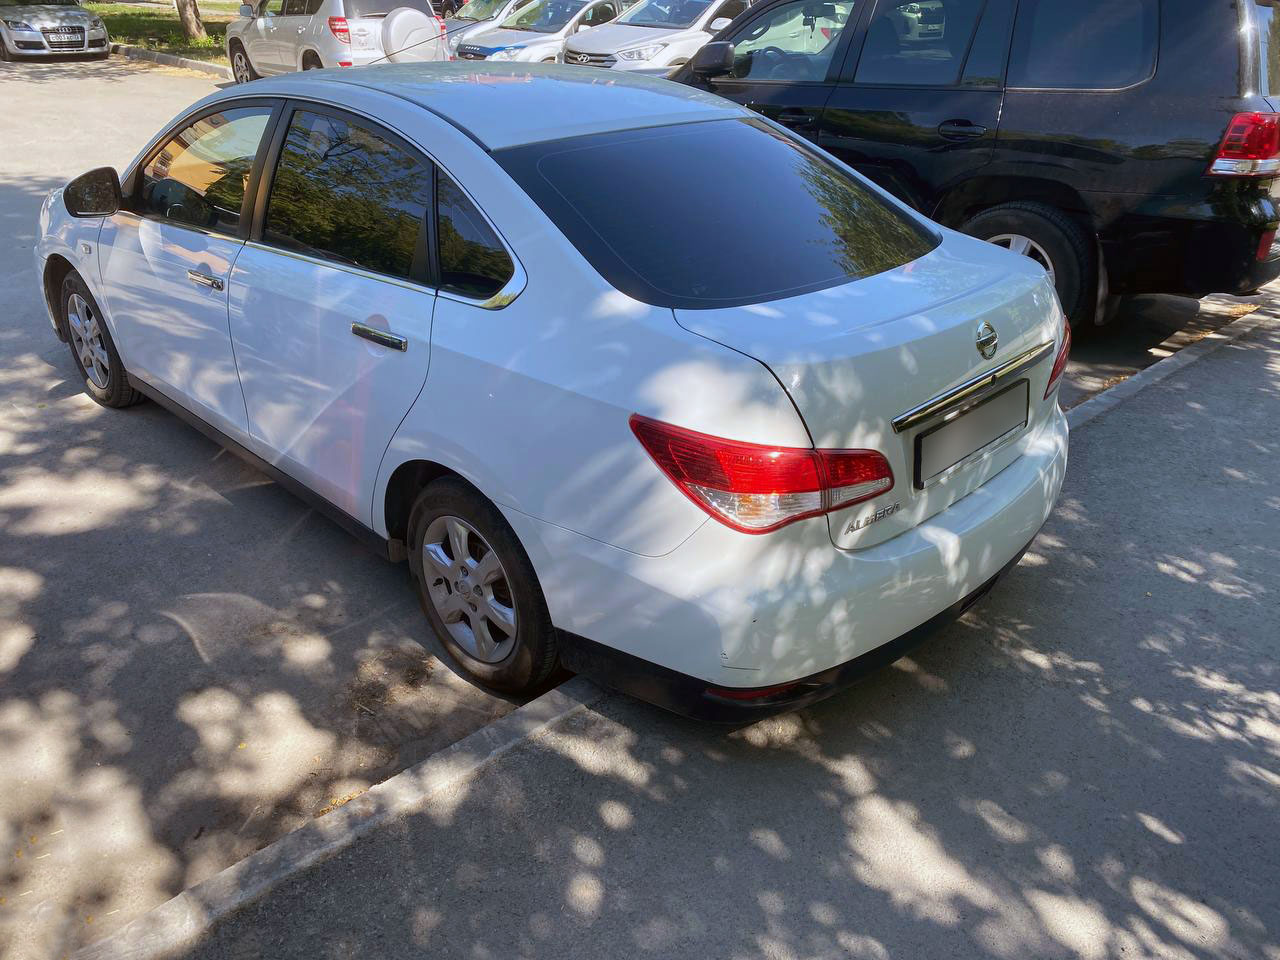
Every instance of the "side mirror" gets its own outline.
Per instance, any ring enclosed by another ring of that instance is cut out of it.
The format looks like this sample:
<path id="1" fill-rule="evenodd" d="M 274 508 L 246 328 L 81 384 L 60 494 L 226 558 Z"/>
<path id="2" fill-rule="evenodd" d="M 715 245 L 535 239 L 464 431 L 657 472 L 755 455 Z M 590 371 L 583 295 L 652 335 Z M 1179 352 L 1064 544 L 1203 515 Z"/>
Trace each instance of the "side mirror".
<path id="1" fill-rule="evenodd" d="M 242 18 L 251 19 L 255 18 L 255 8 L 249 4 L 245 3 L 239 7 L 238 16 Z"/>
<path id="2" fill-rule="evenodd" d="M 122 202 L 121 189 L 117 171 L 111 167 L 103 167 L 88 172 L 74 179 L 64 188 L 63 200 L 68 212 L 77 217 L 101 217 L 114 215 L 120 208 Z"/>
<path id="3" fill-rule="evenodd" d="M 713 36 L 732 24 L 732 18 L 726 17 L 718 17 L 710 22 L 707 29 Z"/>
<path id="4" fill-rule="evenodd" d="M 725 41 L 712 41 L 699 48 L 691 59 L 689 65 L 693 74 L 704 79 L 727 75 L 733 70 L 735 56 L 735 44 Z"/>

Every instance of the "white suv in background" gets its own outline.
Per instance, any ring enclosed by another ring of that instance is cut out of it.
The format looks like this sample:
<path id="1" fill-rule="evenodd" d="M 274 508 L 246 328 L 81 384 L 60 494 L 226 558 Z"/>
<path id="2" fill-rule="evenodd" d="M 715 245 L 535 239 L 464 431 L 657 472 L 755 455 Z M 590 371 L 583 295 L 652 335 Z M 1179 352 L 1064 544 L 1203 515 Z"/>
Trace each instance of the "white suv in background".
<path id="1" fill-rule="evenodd" d="M 238 19 L 229 24 L 226 36 L 226 51 L 237 83 L 244 83 L 264 75 L 340 66 L 359 66 L 386 59 L 448 60 L 443 21 L 436 14 L 429 0 L 258 0 L 241 5 Z M 411 48 L 411 56 L 395 56 Z"/>
<path id="2" fill-rule="evenodd" d="M 564 63 L 663 75 L 688 61 L 694 53 L 749 6 L 750 0 L 643 0 L 612 23 L 584 35 L 574 36 L 566 43 L 563 58 Z"/>

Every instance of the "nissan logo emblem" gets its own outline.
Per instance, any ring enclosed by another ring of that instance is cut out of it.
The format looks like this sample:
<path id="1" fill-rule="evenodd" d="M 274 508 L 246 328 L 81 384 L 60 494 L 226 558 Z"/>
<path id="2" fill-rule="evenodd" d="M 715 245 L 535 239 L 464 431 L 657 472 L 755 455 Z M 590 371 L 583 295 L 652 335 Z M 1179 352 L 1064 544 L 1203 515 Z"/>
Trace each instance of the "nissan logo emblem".
<path id="1" fill-rule="evenodd" d="M 991 359 L 996 354 L 998 347 L 998 334 L 990 323 L 984 321 L 977 330 L 976 343 L 977 350 L 984 359 Z"/>

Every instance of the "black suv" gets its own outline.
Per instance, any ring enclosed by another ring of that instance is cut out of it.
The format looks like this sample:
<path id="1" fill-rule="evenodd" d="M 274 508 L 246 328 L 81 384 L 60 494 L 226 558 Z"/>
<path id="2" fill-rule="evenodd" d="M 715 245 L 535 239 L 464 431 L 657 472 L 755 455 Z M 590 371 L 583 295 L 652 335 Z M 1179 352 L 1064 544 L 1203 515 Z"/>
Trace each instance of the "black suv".
<path id="1" fill-rule="evenodd" d="M 1266 97 L 1280 92 L 1280 15 L 1267 0 L 771 0 L 748 9 L 671 78 L 741 102 L 814 141 L 919 210 L 946 225 L 1033 256 L 1050 270 L 1072 324 L 1105 319 L 1111 294 L 1249 292 L 1280 275 L 1280 245 L 1275 242 L 1280 216 L 1280 118 Z"/>

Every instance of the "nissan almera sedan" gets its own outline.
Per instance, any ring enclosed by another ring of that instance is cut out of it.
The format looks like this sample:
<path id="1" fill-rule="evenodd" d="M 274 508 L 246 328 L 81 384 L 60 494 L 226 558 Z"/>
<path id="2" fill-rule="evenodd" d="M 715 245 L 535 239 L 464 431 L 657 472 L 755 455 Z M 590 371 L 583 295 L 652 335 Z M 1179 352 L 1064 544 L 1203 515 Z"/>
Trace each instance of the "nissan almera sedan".
<path id="1" fill-rule="evenodd" d="M 428 623 L 461 667 L 482 683 L 510 692 L 535 690 L 559 662 L 682 713 L 713 719 L 755 715 L 815 700 L 959 614 L 1020 558 L 1057 498 L 1067 461 L 1067 425 L 1055 399 L 1070 339 L 1050 281 L 1034 262 L 927 222 L 834 160 L 742 106 L 660 80 L 555 67 L 448 63 L 295 74 L 217 93 L 182 113 L 122 172 L 95 170 L 50 195 L 42 208 L 36 255 L 54 328 L 98 403 L 124 408 L 148 396 L 186 418 L 411 568 Z"/>

